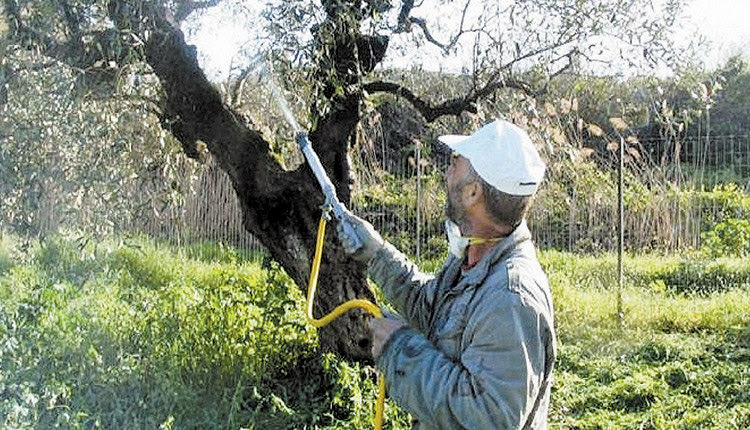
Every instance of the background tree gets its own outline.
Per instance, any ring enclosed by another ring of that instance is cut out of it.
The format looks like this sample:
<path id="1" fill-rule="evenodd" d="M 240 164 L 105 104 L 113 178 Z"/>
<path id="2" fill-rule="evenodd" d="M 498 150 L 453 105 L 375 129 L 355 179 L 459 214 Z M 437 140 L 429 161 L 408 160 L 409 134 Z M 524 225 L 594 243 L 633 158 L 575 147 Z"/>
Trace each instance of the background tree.
<path id="1" fill-rule="evenodd" d="M 272 3 L 267 10 L 269 36 L 276 37 L 265 54 L 273 58 L 285 82 L 299 82 L 300 76 L 308 82 L 306 99 L 311 139 L 343 202 L 349 202 L 352 178 L 347 152 L 354 140 L 362 103 L 375 93 L 390 93 L 410 103 L 428 124 L 447 115 L 480 112 L 481 102 L 501 90 L 515 91 L 530 98 L 544 93 L 547 82 L 566 72 L 594 65 L 598 70 L 676 62 L 668 35 L 679 14 L 682 0 L 665 0 L 658 9 L 649 1 L 574 0 L 454 1 L 323 0 L 316 2 L 293 0 Z M 131 102 L 120 104 L 120 109 L 156 117 L 162 129 L 175 136 L 187 156 L 200 160 L 209 152 L 230 178 L 241 204 L 246 229 L 258 238 L 298 285 L 306 285 L 323 196 L 306 164 L 290 170 L 270 153 L 274 138 L 229 105 L 200 68 L 194 47 L 187 44 L 179 24 L 193 13 L 216 5 L 220 1 L 96 0 L 3 0 L 0 49 L 0 103 L 7 104 L 7 88 L 19 88 L 23 70 L 34 68 L 43 74 L 64 66 L 77 98 L 104 100 L 122 96 Z M 375 67 L 391 58 L 415 56 L 415 50 L 424 50 L 433 63 L 452 56 L 464 57 L 462 93 L 420 95 L 395 75 L 385 80 Z M 329 233 L 315 312 L 321 314 L 346 299 L 360 297 L 372 299 L 362 266 L 347 257 Z M 369 344 L 362 315 L 353 312 L 320 331 L 321 346 L 353 359 L 369 359 Z M 247 71 L 235 80 L 252 84 Z"/>

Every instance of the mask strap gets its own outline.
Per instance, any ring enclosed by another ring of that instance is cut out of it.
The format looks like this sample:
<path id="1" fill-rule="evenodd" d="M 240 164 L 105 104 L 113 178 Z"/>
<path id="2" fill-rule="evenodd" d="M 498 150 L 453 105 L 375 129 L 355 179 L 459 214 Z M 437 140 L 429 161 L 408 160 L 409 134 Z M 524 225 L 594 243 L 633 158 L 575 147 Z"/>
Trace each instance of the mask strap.
<path id="1" fill-rule="evenodd" d="M 479 245 L 489 243 L 495 243 L 503 239 L 503 237 L 489 238 L 475 237 L 471 236 L 473 237 L 467 237 L 465 238 L 469 240 L 469 245 Z"/>

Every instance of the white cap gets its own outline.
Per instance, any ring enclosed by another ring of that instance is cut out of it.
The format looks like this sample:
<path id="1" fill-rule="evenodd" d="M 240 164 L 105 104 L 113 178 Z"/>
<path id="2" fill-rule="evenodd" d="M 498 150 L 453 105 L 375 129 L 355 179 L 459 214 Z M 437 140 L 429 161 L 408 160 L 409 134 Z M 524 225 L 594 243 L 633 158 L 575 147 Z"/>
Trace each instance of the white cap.
<path id="1" fill-rule="evenodd" d="M 442 143 L 447 145 L 451 150 L 468 159 L 474 169 L 480 177 L 492 186 L 507 194 L 521 196 L 533 195 L 539 187 L 545 172 L 545 165 L 530 138 L 526 132 L 508 121 L 500 120 L 495 120 L 468 136 L 462 135 L 445 135 L 438 138 Z"/>

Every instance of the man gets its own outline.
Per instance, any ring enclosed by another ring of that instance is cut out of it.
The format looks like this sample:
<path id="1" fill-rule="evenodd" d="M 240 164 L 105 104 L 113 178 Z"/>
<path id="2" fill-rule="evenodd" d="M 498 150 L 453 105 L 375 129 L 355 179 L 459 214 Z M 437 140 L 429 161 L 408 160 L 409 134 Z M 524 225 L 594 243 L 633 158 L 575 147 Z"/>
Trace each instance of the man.
<path id="1" fill-rule="evenodd" d="M 453 151 L 453 159 L 446 176 L 447 184 L 446 226 L 452 254 L 435 277 L 425 275 L 401 253 L 383 239 L 369 223 L 353 215 L 344 218 L 338 227 L 338 234 L 345 249 L 359 259 L 369 263 L 369 276 L 382 287 L 386 296 L 403 317 L 388 316 L 370 321 L 373 337 L 372 351 L 377 366 L 384 374 L 389 395 L 413 416 L 415 428 L 444 429 L 546 428 L 552 369 L 556 353 L 552 301 L 547 279 L 538 262 L 524 217 L 544 174 L 545 166 L 529 137 L 523 130 L 506 121 L 496 120 L 468 136 L 443 136 L 439 139 Z M 346 230 L 340 226 L 347 222 L 354 228 Z"/>

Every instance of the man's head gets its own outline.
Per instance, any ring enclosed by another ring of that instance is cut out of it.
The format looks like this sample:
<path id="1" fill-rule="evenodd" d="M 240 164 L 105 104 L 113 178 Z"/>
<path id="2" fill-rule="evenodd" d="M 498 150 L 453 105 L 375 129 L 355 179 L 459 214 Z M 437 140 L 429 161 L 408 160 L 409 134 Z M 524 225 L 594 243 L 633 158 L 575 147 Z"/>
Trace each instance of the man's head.
<path id="1" fill-rule="evenodd" d="M 545 166 L 529 137 L 523 130 L 506 121 L 496 120 L 468 136 L 458 135 L 441 136 L 439 140 L 447 145 L 453 152 L 453 159 L 447 175 L 448 197 L 446 208 L 446 215 L 459 225 L 464 225 L 469 214 L 469 203 L 478 199 L 483 203 L 484 209 L 493 222 L 513 229 L 521 222 L 544 175 Z"/>

